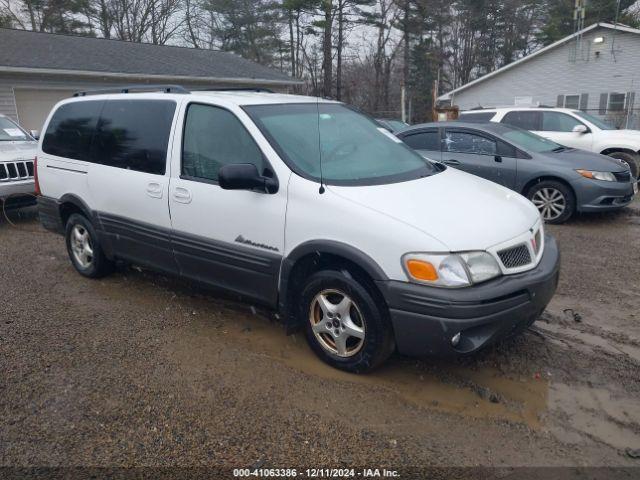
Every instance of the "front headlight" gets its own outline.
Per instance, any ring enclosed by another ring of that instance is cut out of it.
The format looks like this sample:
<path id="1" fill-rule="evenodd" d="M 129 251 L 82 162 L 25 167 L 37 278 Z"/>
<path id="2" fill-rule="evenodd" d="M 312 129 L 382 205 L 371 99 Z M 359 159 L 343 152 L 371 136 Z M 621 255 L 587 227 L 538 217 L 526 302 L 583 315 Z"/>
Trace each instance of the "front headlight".
<path id="1" fill-rule="evenodd" d="M 413 281 L 433 286 L 453 288 L 468 286 L 472 284 L 483 282 L 500 275 L 501 271 L 496 261 L 489 253 L 481 251 L 452 254 L 410 253 L 403 256 L 402 264 L 406 274 Z"/>
<path id="2" fill-rule="evenodd" d="M 601 180 L 606 181 L 611 181 L 615 182 L 616 180 L 615 176 L 610 172 L 591 171 L 587 170 L 578 169 L 577 172 L 581 175 L 586 178 Z"/>

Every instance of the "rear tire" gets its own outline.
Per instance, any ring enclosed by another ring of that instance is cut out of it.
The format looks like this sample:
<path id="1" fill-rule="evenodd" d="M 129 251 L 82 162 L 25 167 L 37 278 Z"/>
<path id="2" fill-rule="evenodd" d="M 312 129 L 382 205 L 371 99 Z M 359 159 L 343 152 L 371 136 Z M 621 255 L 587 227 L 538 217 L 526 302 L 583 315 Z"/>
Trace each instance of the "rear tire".
<path id="1" fill-rule="evenodd" d="M 388 359 L 395 347 L 387 306 L 380 300 L 373 286 L 365 279 L 357 279 L 348 270 L 324 270 L 311 275 L 307 280 L 300 298 L 299 320 L 305 327 L 307 341 L 318 357 L 333 367 L 353 373 L 361 373 L 371 371 Z"/>
<path id="2" fill-rule="evenodd" d="M 628 164 L 632 175 L 634 178 L 638 179 L 638 173 L 640 170 L 640 155 L 626 152 L 612 152 L 607 155 L 609 156 L 621 160 Z"/>
<path id="3" fill-rule="evenodd" d="M 537 207 L 546 223 L 555 224 L 565 223 L 574 213 L 576 209 L 576 202 L 575 197 L 571 189 L 563 183 L 552 180 L 544 180 L 532 186 L 528 191 L 526 196 Z"/>
<path id="4" fill-rule="evenodd" d="M 67 221 L 65 233 L 65 241 L 70 260 L 76 270 L 82 275 L 89 278 L 99 278 L 107 275 L 113 271 L 114 267 L 114 263 L 106 258 L 100 245 L 98 236 L 90 221 L 84 216 L 80 214 L 72 214 Z"/>

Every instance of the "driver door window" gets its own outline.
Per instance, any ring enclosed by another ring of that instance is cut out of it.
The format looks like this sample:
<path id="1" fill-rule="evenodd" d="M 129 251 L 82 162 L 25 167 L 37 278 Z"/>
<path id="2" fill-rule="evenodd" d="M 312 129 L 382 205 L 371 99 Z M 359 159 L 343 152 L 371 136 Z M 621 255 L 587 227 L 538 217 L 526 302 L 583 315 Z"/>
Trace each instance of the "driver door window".
<path id="1" fill-rule="evenodd" d="M 556 142 L 561 145 L 568 147 L 590 150 L 592 146 L 593 136 L 590 131 L 582 132 L 573 132 L 573 128 L 579 125 L 586 126 L 584 123 L 570 115 L 561 112 L 545 111 L 542 118 L 542 131 L 538 133 L 542 136 Z"/>
<path id="2" fill-rule="evenodd" d="M 184 177 L 192 179 L 200 179 L 218 182 L 218 170 L 224 165 L 242 163 L 250 163 L 255 165 L 261 173 L 264 169 L 264 163 L 261 151 L 236 116 L 225 109 L 207 105 L 191 104 L 188 108 L 185 121 L 181 172 Z"/>
<path id="3" fill-rule="evenodd" d="M 547 111 L 543 112 L 542 127 L 542 131 L 568 132 L 572 132 L 574 127 L 578 125 L 584 125 L 580 121 L 564 113 Z"/>

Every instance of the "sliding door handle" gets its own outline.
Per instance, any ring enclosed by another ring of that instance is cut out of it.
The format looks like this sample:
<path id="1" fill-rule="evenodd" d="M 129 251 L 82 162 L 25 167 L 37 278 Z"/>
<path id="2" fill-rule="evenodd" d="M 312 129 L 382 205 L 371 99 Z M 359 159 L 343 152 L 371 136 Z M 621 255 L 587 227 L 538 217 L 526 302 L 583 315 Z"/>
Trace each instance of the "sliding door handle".
<path id="1" fill-rule="evenodd" d="M 154 198 L 162 198 L 163 194 L 163 187 L 160 183 L 152 182 L 147 185 L 146 192 L 147 195 Z"/>

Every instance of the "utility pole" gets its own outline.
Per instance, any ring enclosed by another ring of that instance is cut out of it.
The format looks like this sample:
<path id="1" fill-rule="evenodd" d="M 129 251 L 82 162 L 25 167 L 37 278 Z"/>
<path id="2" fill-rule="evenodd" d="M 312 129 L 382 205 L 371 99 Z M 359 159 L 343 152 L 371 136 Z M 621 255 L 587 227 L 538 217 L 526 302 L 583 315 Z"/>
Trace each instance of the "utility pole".
<path id="1" fill-rule="evenodd" d="M 403 81 L 401 85 L 401 120 L 406 123 L 407 123 L 406 109 L 406 88 Z"/>

